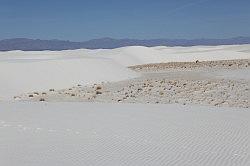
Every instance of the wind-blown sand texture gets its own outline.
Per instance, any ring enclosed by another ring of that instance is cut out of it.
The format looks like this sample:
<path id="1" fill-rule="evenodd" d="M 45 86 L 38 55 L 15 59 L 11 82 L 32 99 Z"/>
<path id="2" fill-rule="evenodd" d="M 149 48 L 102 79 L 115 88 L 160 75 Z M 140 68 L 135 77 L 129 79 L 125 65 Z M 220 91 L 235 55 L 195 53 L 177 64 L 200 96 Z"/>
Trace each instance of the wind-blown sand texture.
<path id="1" fill-rule="evenodd" d="M 196 106 L 166 105 L 108 104 L 74 103 L 0 103 L 0 164 L 6 166 L 69 166 L 95 165 L 112 166 L 122 165 L 133 166 L 143 165 L 162 166 L 168 165 L 173 166 L 247 166 L 250 164 L 249 141 L 250 112 L 246 109 L 206 107 Z"/>

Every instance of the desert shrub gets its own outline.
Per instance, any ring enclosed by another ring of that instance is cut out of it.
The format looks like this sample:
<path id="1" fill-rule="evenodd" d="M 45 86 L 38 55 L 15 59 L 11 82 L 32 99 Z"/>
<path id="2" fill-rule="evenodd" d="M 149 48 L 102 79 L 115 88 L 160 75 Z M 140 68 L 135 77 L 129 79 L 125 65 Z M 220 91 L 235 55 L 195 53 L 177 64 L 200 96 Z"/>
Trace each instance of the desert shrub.
<path id="1" fill-rule="evenodd" d="M 102 94 L 102 92 L 100 91 L 96 91 L 97 96 L 98 95 Z"/>
<path id="2" fill-rule="evenodd" d="M 46 100 L 44 98 L 40 98 L 40 100 L 38 101 L 44 102 Z"/>
<path id="3" fill-rule="evenodd" d="M 101 86 L 97 86 L 96 89 L 97 90 L 101 90 L 103 88 Z"/>

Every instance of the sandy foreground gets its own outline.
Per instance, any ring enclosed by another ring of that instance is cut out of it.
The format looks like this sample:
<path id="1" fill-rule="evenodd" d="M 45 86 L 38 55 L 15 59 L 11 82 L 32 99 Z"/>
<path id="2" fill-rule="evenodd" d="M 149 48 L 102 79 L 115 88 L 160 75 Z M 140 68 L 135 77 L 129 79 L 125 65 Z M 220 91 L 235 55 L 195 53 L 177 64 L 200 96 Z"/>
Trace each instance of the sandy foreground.
<path id="1" fill-rule="evenodd" d="M 161 105 L 129 104 L 108 104 L 86 103 L 22 103 L 18 102 L 14 103 L 5 102 L 0 104 L 0 164 L 6 166 L 68 166 L 97 165 L 112 166 L 123 165 L 129 166 L 148 165 L 153 166 L 157 165 L 183 166 L 248 166 L 250 162 L 249 128 L 250 124 L 249 119 L 250 118 L 249 109 L 208 107 L 204 106 Z"/>
<path id="2" fill-rule="evenodd" d="M 0 52 L 0 165 L 9 166 L 80 166 L 84 165 L 95 166 L 115 166 L 119 165 L 134 166 L 146 165 L 151 166 L 165 165 L 178 166 L 250 166 L 250 160 L 250 109 L 250 45 L 240 45 L 236 46 L 223 46 L 209 47 L 205 46 L 189 47 L 156 47 L 152 48 L 140 47 L 129 47 L 110 50 L 81 50 L 29 52 L 18 51 Z"/>

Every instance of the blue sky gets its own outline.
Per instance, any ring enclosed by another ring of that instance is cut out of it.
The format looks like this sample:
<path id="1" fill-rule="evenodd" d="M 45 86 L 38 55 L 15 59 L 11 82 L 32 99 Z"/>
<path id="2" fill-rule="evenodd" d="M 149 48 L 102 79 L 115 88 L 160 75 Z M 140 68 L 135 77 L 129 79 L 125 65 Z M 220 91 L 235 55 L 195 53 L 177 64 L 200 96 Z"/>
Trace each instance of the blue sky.
<path id="1" fill-rule="evenodd" d="M 24 38 L 56 39 L 60 39 L 78 41 L 83 41 L 96 38 L 108 37 L 117 38 L 133 38 L 142 39 L 165 38 L 184 38 L 188 39 L 197 38 L 226 38 L 240 36 L 250 36 L 250 0 L 0 0 L 0 39 L 26 37 Z"/>

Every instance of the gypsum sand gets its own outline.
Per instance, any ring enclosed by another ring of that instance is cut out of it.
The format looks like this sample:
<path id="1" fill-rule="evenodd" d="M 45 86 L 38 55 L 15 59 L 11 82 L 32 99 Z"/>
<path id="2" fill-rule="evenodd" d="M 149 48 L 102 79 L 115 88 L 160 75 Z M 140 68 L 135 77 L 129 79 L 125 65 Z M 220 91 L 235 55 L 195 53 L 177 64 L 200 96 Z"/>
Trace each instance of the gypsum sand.
<path id="1" fill-rule="evenodd" d="M 236 70 L 238 73 L 245 72 L 250 73 L 250 59 L 247 60 L 231 60 L 215 61 L 193 62 L 175 62 L 156 64 L 150 64 L 128 67 L 142 74 L 142 76 L 138 78 L 122 81 L 109 83 L 95 84 L 91 86 L 84 86 L 78 85 L 74 87 L 66 89 L 58 90 L 51 89 L 46 92 L 34 92 L 14 97 L 19 100 L 32 101 L 61 101 L 84 102 L 133 103 L 167 104 L 169 103 L 192 104 L 233 107 L 250 108 L 250 79 L 237 79 L 226 77 L 217 77 L 221 71 L 234 73 Z"/>

